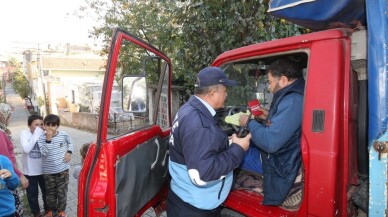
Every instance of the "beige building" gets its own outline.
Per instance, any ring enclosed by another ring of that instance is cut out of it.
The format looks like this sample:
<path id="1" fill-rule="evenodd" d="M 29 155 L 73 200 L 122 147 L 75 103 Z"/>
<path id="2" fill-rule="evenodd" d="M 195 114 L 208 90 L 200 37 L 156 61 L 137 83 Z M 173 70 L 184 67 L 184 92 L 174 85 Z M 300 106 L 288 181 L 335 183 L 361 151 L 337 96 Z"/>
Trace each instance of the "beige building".
<path id="1" fill-rule="evenodd" d="M 93 84 L 102 86 L 103 77 L 105 70 L 105 61 L 100 59 L 78 59 L 74 58 L 46 57 L 42 59 L 42 67 L 44 79 L 47 86 L 47 95 L 50 113 L 58 114 L 58 109 L 68 109 L 71 111 L 78 111 L 81 103 L 82 105 L 81 99 L 84 97 L 80 91 L 80 87 L 87 85 Z"/>
<path id="2" fill-rule="evenodd" d="M 76 53 L 43 53 L 31 54 L 31 52 L 24 52 L 32 56 L 24 57 L 26 77 L 29 79 L 31 88 L 31 97 L 35 105 L 38 106 L 42 115 L 49 113 L 58 114 L 58 110 L 61 110 L 74 112 L 79 111 L 81 100 L 84 96 L 81 96 L 80 87 L 89 85 L 102 86 L 103 78 L 105 70 L 106 60 L 99 56 L 94 54 L 90 51 L 84 51 Z M 46 100 L 48 106 L 47 110 L 44 105 Z M 46 94 L 46 98 L 42 97 Z"/>

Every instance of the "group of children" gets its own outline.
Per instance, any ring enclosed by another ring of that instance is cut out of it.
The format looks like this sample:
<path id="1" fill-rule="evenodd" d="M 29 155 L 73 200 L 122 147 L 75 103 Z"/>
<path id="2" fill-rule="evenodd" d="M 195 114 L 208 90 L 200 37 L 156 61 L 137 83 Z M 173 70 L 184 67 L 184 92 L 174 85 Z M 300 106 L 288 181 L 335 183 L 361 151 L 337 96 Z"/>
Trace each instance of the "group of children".
<path id="1" fill-rule="evenodd" d="M 38 115 L 31 115 L 28 119 L 28 129 L 22 131 L 20 135 L 20 140 L 23 153 L 22 158 L 23 174 L 28 179 L 29 184 L 26 190 L 29 204 L 31 211 L 34 215 L 34 217 L 41 216 L 38 197 L 39 193 L 38 186 L 41 189 L 44 208 L 45 212 L 44 217 L 51 217 L 56 213 L 58 217 L 67 216 L 65 212 L 66 206 L 69 178 L 69 164 L 73 150 L 73 143 L 67 132 L 59 131 L 60 121 L 59 115 L 49 114 L 44 119 Z M 82 149 L 89 146 L 86 143 Z M 76 169 L 78 174 L 80 169 Z"/>

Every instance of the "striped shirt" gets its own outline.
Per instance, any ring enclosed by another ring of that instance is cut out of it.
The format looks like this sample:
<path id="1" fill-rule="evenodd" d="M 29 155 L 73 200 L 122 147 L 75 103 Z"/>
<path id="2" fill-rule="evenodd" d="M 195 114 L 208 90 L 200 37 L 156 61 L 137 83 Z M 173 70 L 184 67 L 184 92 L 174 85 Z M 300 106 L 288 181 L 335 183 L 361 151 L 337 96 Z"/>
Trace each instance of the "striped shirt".
<path id="1" fill-rule="evenodd" d="M 51 143 L 46 143 L 46 135 L 44 134 L 39 138 L 38 143 L 42 157 L 42 170 L 43 174 L 54 174 L 62 172 L 69 169 L 70 165 L 64 161 L 65 154 L 69 151 L 73 152 L 73 143 L 71 139 L 66 132 L 58 131 L 57 135 L 51 138 Z"/>

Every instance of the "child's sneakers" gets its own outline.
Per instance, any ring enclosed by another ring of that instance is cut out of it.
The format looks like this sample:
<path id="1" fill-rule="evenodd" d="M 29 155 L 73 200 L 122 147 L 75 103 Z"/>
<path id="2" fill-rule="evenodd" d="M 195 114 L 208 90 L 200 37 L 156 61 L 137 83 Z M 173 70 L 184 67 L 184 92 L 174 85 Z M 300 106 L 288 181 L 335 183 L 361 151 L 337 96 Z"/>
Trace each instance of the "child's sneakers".
<path id="1" fill-rule="evenodd" d="M 35 212 L 34 217 L 42 217 L 42 214 L 40 213 L 36 213 Z"/>
<path id="2" fill-rule="evenodd" d="M 58 215 L 58 217 L 67 217 L 66 213 L 64 211 L 60 211 Z"/>
<path id="3" fill-rule="evenodd" d="M 47 211 L 44 216 L 45 217 L 53 217 L 53 212 L 51 211 Z"/>

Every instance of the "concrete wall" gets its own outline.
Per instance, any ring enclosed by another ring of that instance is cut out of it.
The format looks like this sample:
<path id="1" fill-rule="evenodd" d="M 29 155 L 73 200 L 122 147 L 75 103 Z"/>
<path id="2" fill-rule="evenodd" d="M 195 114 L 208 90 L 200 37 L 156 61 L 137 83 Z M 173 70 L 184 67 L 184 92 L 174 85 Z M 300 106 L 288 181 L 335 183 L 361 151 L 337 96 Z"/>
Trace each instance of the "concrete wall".
<path id="1" fill-rule="evenodd" d="M 64 125 L 73 127 L 86 130 L 92 132 L 97 132 L 98 118 L 98 114 L 94 114 L 83 112 L 61 112 L 60 110 L 59 115 L 61 119 L 61 125 Z"/>
<path id="2" fill-rule="evenodd" d="M 75 127 L 78 127 L 97 132 L 98 115 L 96 114 L 87 113 L 83 112 L 74 112 L 76 113 L 72 113 L 72 122 Z"/>

